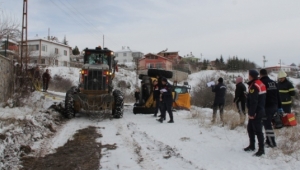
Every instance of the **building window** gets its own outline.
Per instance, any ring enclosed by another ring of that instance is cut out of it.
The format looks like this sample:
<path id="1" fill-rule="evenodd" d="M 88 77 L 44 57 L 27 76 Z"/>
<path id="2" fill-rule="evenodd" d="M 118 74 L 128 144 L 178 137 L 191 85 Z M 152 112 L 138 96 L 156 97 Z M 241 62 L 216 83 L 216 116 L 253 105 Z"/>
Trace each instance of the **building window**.
<path id="1" fill-rule="evenodd" d="M 116 53 L 115 56 L 118 57 L 118 53 Z"/>
<path id="2" fill-rule="evenodd" d="M 125 63 L 128 61 L 126 59 L 122 61 Z"/>
<path id="3" fill-rule="evenodd" d="M 39 45 L 29 45 L 29 51 L 38 51 L 39 49 Z"/>
<path id="4" fill-rule="evenodd" d="M 147 68 L 154 68 L 154 64 L 152 63 L 148 63 L 147 66 Z"/>
<path id="5" fill-rule="evenodd" d="M 64 61 L 64 66 L 67 66 L 67 61 Z"/>
<path id="6" fill-rule="evenodd" d="M 41 64 L 45 64 L 45 59 L 41 59 Z"/>
<path id="7" fill-rule="evenodd" d="M 36 64 L 37 62 L 37 60 L 32 61 Z"/>
<path id="8" fill-rule="evenodd" d="M 58 54 L 59 50 L 58 52 L 58 48 L 55 48 L 55 54 Z"/>
<path id="9" fill-rule="evenodd" d="M 64 50 L 64 55 L 67 56 L 67 50 Z"/>
<path id="10" fill-rule="evenodd" d="M 123 53 L 123 56 L 127 56 L 127 53 Z"/>
<path id="11" fill-rule="evenodd" d="M 163 68 L 163 63 L 156 63 L 156 68 Z"/>
<path id="12" fill-rule="evenodd" d="M 42 51 L 47 52 L 47 46 L 46 45 L 42 45 Z"/>
<path id="13" fill-rule="evenodd" d="M 55 60 L 55 65 L 58 66 L 58 60 Z"/>

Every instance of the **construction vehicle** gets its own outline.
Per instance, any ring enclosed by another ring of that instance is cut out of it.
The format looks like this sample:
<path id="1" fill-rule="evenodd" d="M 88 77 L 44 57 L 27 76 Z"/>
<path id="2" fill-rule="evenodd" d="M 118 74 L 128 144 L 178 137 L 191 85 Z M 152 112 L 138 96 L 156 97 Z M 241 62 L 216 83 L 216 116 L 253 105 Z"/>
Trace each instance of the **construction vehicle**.
<path id="1" fill-rule="evenodd" d="M 75 117 L 75 113 L 83 111 L 88 112 L 95 112 L 103 115 L 105 111 L 111 111 L 113 117 L 117 118 L 121 118 L 123 114 L 124 94 L 119 90 L 114 90 L 113 87 L 112 81 L 115 76 L 115 72 L 117 71 L 117 65 L 113 51 L 106 48 L 97 47 L 94 49 L 90 49 L 86 48 L 84 51 L 84 64 L 80 70 L 79 81 L 79 85 L 73 87 L 67 91 L 65 99 L 65 116 L 69 118 Z"/>
<path id="2" fill-rule="evenodd" d="M 168 79 L 170 79 L 173 77 L 173 73 L 170 71 L 163 70 L 157 69 L 148 69 L 148 71 L 147 75 L 143 74 L 139 74 L 139 79 L 144 82 L 144 85 L 147 86 L 150 95 L 147 101 L 143 101 L 143 90 L 141 90 L 140 94 L 140 98 L 138 103 L 135 103 L 133 110 L 133 113 L 136 114 L 140 113 L 141 114 L 151 114 L 155 113 L 155 103 L 153 97 L 153 86 L 152 82 L 159 77 L 164 77 Z M 191 100 L 190 93 L 191 86 L 187 84 L 187 82 L 184 83 L 184 85 L 178 85 L 176 81 L 173 84 L 173 109 L 181 109 L 190 110 L 190 102 Z"/>

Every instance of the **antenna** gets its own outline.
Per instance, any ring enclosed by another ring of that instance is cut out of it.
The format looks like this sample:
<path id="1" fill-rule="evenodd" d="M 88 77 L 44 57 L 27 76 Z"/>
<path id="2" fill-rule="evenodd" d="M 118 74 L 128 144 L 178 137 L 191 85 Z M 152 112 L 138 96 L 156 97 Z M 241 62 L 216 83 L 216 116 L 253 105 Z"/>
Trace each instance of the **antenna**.
<path id="1" fill-rule="evenodd" d="M 263 68 L 265 68 L 265 64 L 268 60 L 267 61 L 265 56 L 263 56 Z"/>

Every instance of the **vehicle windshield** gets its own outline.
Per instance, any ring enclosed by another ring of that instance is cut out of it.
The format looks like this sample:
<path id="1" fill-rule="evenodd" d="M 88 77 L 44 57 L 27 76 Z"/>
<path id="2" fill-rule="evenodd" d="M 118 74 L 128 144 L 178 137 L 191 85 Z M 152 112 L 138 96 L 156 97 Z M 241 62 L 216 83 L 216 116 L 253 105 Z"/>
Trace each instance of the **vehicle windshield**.
<path id="1" fill-rule="evenodd" d="M 182 87 L 176 86 L 178 87 L 175 87 L 174 91 L 179 94 L 186 93 L 188 92 L 186 87 Z"/>
<path id="2" fill-rule="evenodd" d="M 108 64 L 107 55 L 103 54 L 92 53 L 87 56 L 87 60 L 89 64 Z"/>

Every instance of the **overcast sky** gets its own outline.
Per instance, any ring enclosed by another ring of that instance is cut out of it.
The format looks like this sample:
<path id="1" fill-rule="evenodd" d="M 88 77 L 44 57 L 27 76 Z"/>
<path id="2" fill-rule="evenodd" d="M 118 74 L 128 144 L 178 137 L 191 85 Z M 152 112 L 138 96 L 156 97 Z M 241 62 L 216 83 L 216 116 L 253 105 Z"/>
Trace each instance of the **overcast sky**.
<path id="1" fill-rule="evenodd" d="M 93 48 L 102 44 L 103 33 L 105 37 L 105 46 L 114 51 L 121 50 L 121 46 L 128 46 L 133 50 L 137 50 L 146 54 L 150 52 L 155 53 L 168 48 L 169 51 L 179 51 L 181 57 L 191 52 L 198 58 L 202 53 L 202 58 L 213 60 L 222 54 L 225 59 L 232 55 L 241 58 L 247 58 L 262 66 L 263 55 L 268 59 L 266 66 L 278 64 L 280 59 L 286 64 L 300 64 L 300 0 L 84 0 L 29 0 L 28 5 L 28 24 L 29 37 L 39 36 L 46 37 L 50 27 L 50 34 L 62 40 L 65 35 L 71 47 L 79 46 L 80 51 L 86 47 Z M 21 23 L 23 0 L 0 0 L 0 8 L 7 13 L 16 17 Z"/>

